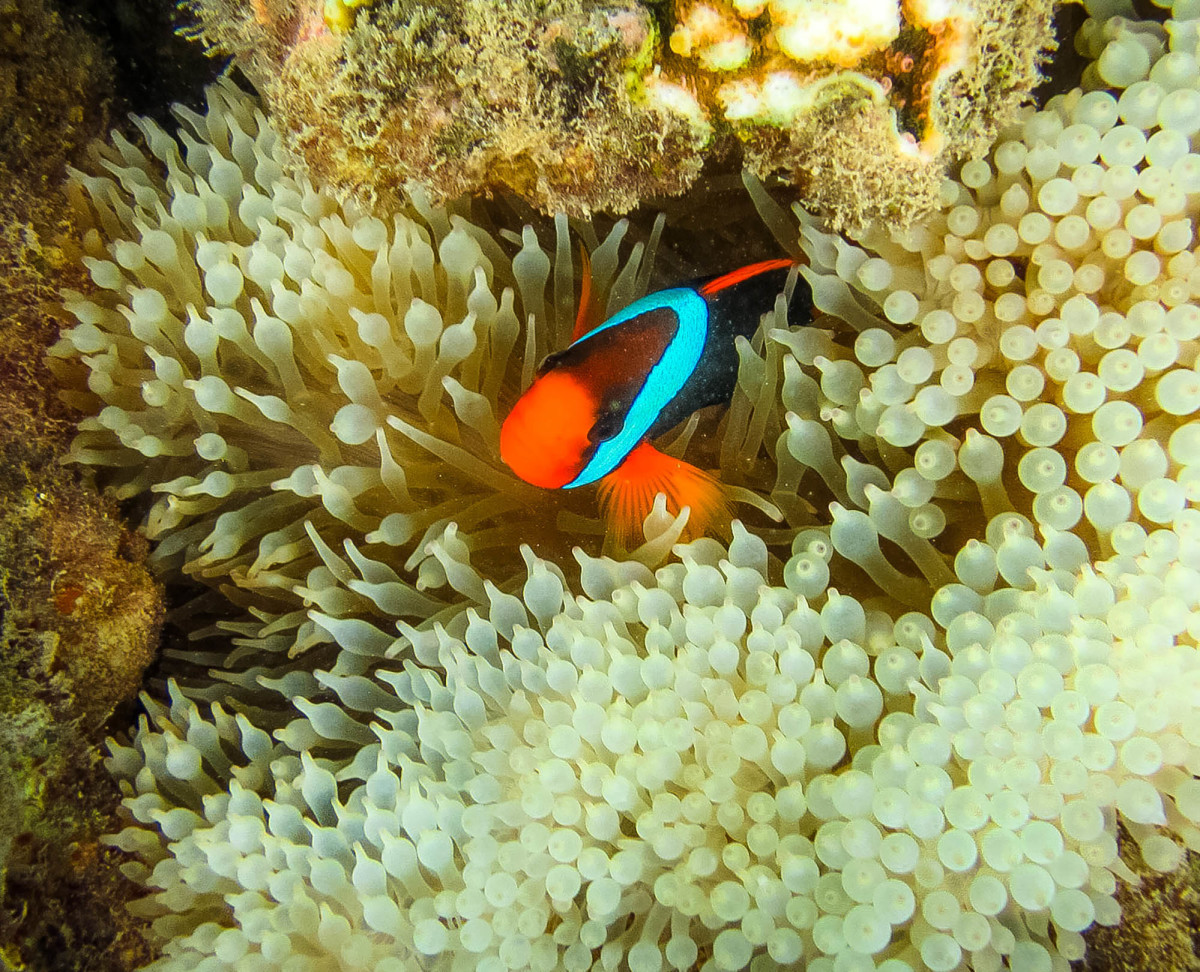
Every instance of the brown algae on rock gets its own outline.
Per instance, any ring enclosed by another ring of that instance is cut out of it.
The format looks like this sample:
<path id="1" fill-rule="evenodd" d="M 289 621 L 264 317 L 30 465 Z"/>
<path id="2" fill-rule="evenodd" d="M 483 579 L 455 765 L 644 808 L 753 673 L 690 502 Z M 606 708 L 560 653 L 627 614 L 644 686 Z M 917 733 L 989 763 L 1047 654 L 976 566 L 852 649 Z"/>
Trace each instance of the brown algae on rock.
<path id="1" fill-rule="evenodd" d="M 81 146 L 105 129 L 108 121 L 108 97 L 112 87 L 111 66 L 94 40 L 75 24 L 67 25 L 54 7 L 43 0 L 0 0 L 0 139 L 0 166 L 19 167 L 47 185 Z"/>
<path id="2" fill-rule="evenodd" d="M 393 0 L 359 8 L 353 24 L 345 33 L 330 30 L 315 5 L 292 4 L 288 10 L 253 16 L 225 0 L 197 0 L 187 5 L 200 16 L 199 36 L 229 53 L 261 90 L 290 149 L 301 157 L 313 177 L 343 196 L 394 207 L 405 184 L 416 180 L 444 199 L 478 191 L 513 191 L 545 210 L 582 214 L 594 210 L 627 211 L 644 198 L 683 191 L 697 175 L 711 130 L 706 120 L 672 111 L 654 92 L 657 80 L 646 81 L 657 45 L 657 28 L 646 8 L 629 0 L 605 4 L 579 0 L 549 7 L 526 0 L 516 3 Z"/>
<path id="3" fill-rule="evenodd" d="M 117 855 L 98 840 L 111 825 L 117 794 L 94 749 L 104 722 L 138 687 L 157 646 L 161 596 L 142 563 L 145 551 L 109 501 L 59 464 L 77 416 L 58 399 L 57 383 L 42 360 L 63 319 L 59 287 L 84 285 L 68 208 L 58 189 L 68 164 L 78 162 L 87 143 L 107 128 L 113 66 L 95 40 L 43 0 L 0 1 L 0 231 L 0 966 L 39 972 L 55 968 L 129 969 L 153 957 L 138 929 L 141 923 L 120 907 L 133 893 L 118 869 Z"/>
<path id="4" fill-rule="evenodd" d="M 19 968 L 47 969 L 45 948 L 66 949 L 76 962 L 99 961 L 95 968 L 124 969 L 150 958 L 134 919 L 119 906 L 131 893 L 119 874 L 114 854 L 100 843 L 99 836 L 111 827 L 116 789 L 101 768 L 94 739 L 116 705 L 134 695 L 156 650 L 162 609 L 159 589 L 140 562 L 145 549 L 117 514 L 113 503 L 62 479 L 52 463 L 39 470 L 30 467 L 38 458 L 10 442 L 4 448 L 0 486 L 0 781 L 0 942 L 6 958 Z"/>
<path id="5" fill-rule="evenodd" d="M 1140 972 L 1164 969 L 1192 972 L 1200 969 L 1200 855 L 1189 853 L 1182 867 L 1167 873 L 1158 872 L 1146 866 L 1132 841 L 1125 838 L 1122 842 L 1122 855 L 1138 878 L 1138 883 L 1122 883 L 1116 895 L 1122 910 L 1122 922 L 1114 927 L 1095 926 L 1086 935 L 1088 951 L 1084 965 L 1086 972 Z"/>

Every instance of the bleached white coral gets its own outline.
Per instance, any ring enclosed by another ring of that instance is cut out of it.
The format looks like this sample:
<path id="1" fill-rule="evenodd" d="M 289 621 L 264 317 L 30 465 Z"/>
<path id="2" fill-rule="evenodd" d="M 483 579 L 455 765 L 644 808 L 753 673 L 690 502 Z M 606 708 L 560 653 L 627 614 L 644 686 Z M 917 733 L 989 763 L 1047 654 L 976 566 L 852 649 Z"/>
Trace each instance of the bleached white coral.
<path id="1" fill-rule="evenodd" d="M 720 71 L 734 70 L 745 65 L 753 54 L 753 44 L 743 28 L 733 16 L 706 3 L 695 3 L 680 12 L 680 19 L 670 37 L 670 48 L 683 57 L 695 56 L 707 70 Z"/>
<path id="2" fill-rule="evenodd" d="M 901 28 L 900 4 L 894 0 L 772 0 L 769 6 L 774 26 L 774 36 L 781 50 L 794 60 L 803 62 L 826 61 L 848 68 L 855 67 L 868 55 L 886 48 L 896 40 Z"/>

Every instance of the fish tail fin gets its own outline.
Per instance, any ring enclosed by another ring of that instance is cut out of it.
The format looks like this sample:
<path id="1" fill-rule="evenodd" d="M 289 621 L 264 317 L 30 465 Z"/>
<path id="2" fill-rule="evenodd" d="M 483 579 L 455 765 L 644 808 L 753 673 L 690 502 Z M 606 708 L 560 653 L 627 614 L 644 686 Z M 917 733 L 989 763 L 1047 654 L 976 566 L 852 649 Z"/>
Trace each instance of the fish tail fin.
<path id="1" fill-rule="evenodd" d="M 684 506 L 691 508 L 684 539 L 694 539 L 704 535 L 713 527 L 730 521 L 729 501 L 720 482 L 699 468 L 662 452 L 644 441 L 633 449 L 622 464 L 599 481 L 599 501 L 609 532 L 627 549 L 641 541 L 643 521 L 652 510 L 656 495 L 661 492 L 666 495 L 668 512 L 676 516 Z"/>

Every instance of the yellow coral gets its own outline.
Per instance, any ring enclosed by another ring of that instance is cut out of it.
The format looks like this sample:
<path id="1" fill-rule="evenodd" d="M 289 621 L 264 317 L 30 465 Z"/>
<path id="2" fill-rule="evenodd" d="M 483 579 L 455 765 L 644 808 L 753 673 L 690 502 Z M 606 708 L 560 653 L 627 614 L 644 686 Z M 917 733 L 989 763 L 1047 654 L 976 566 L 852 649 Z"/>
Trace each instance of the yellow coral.
<path id="1" fill-rule="evenodd" d="M 800 62 L 827 62 L 846 68 L 856 67 L 866 56 L 885 49 L 895 42 L 900 33 L 901 23 L 899 4 L 892 0 L 773 0 L 769 6 L 773 24 L 773 40 L 788 57 Z"/>
<path id="2" fill-rule="evenodd" d="M 325 24 L 332 30 L 343 33 L 353 28 L 358 9 L 370 3 L 374 0 L 325 0 L 323 15 Z"/>

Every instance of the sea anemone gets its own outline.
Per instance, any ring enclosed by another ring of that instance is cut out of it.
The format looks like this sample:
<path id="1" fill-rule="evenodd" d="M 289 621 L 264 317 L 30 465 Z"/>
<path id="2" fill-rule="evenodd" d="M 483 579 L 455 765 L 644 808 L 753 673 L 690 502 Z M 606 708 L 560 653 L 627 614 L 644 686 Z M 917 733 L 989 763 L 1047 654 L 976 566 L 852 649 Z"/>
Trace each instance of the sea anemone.
<path id="1" fill-rule="evenodd" d="M 510 519 L 522 504 L 500 483 L 454 498 L 434 473 L 469 483 L 457 451 L 433 468 L 415 417 L 390 424 L 355 383 L 308 434 L 338 441 L 361 417 L 377 443 L 361 494 L 388 490 L 380 433 L 405 483 L 446 490 L 441 531 L 389 544 L 382 507 L 324 497 L 338 467 L 318 451 L 306 479 L 283 478 L 267 437 L 219 435 L 237 475 L 264 468 L 253 492 L 161 533 L 162 560 L 238 524 L 248 538 L 225 557 L 269 571 L 273 585 L 253 586 L 250 566 L 213 569 L 259 616 L 236 628 L 242 662 L 208 687 L 171 685 L 128 744 L 112 742 L 110 763 L 134 823 L 113 840 L 144 860 L 128 870 L 155 891 L 139 905 L 165 943 L 161 969 L 545 969 L 758 969 L 804 961 L 811 972 L 1053 968 L 1083 956 L 1086 927 L 1118 922 L 1119 827 L 1152 869 L 1170 870 L 1200 844 L 1200 518 L 1193 507 L 1200 446 L 1192 224 L 1200 204 L 1191 136 L 1200 122 L 1194 3 L 1177 2 L 1169 29 L 1120 17 L 1096 0 L 1078 43 L 1093 61 L 1084 84 L 1005 130 L 987 158 L 964 164 L 930 225 L 838 237 L 798 213 L 806 276 L 821 314 L 814 327 L 788 330 L 771 314 L 754 340 L 740 345 L 739 393 L 711 442 L 724 477 L 750 472 L 787 524 L 735 523 L 731 538 L 676 544 L 682 519 L 658 505 L 638 561 L 585 550 L 540 556 L 501 522 L 470 550 L 450 521 L 492 499 Z M 126 491 L 144 488 L 178 461 L 212 472 L 190 423 L 208 421 L 204 362 L 240 382 L 217 402 L 248 411 L 292 393 L 279 367 L 186 345 L 186 328 L 214 314 L 141 315 L 175 278 L 215 309 L 245 298 L 243 330 L 270 291 L 281 326 L 339 383 L 351 347 L 372 376 L 396 359 L 407 316 L 375 309 L 387 324 L 333 340 L 324 302 L 338 295 L 322 256 L 288 270 L 289 244 L 331 256 L 367 294 L 374 267 L 344 240 L 359 225 L 306 185 L 271 169 L 271 134 L 245 101 L 223 88 L 187 137 L 188 173 L 156 129 L 146 139 L 182 192 L 130 148 L 108 161 L 132 201 L 94 181 L 93 276 L 115 296 L 75 305 L 82 321 L 66 340 L 92 359 L 93 389 L 119 409 L 84 432 L 77 457 L 126 467 Z M 417 199 L 437 286 L 419 293 L 433 307 L 474 278 L 515 280 L 526 312 L 543 293 L 551 262 L 527 236 L 523 252 L 545 269 L 532 289 L 497 244 Z M 178 243 L 173 200 L 195 198 L 197 219 L 222 184 L 238 189 L 216 260 L 200 224 Z M 532 369 L 536 348 L 520 364 L 493 361 L 456 380 L 496 414 L 495 368 Z M 765 220 L 792 247 L 797 225 L 748 179 Z M 258 285 L 249 258 L 275 236 L 282 270 Z M 461 265 L 440 253 L 456 230 L 486 255 Z M 198 368 L 175 381 L 138 363 L 141 355 Z M 569 327 L 568 273 L 562 269 L 557 333 Z M 307 296 L 313 338 L 285 312 Z M 421 568 L 444 600 L 417 603 Z M 320 640 L 339 652 L 283 659 Z M 257 522 L 278 501 L 292 525 Z M 178 459 L 143 452 L 182 439 Z M 583 522 L 573 513 L 557 523 L 566 538 Z"/>
<path id="2" fill-rule="evenodd" d="M 532 227 L 505 239 L 511 257 L 487 230 L 458 214 L 424 203 L 420 195 L 389 224 L 344 206 L 283 171 L 274 133 L 248 98 L 223 83 L 211 89 L 207 116 L 180 110 L 185 150 L 150 121 L 139 121 L 150 157 L 120 139 L 100 160 L 108 176 L 77 175 L 72 187 L 86 232 L 84 258 L 97 289 L 91 298 L 69 293 L 66 306 L 77 319 L 54 353 L 84 366 L 64 376 L 78 388 L 70 400 L 95 416 L 82 422 L 70 456 L 79 462 L 108 468 L 117 496 L 156 495 L 145 524 L 159 562 L 224 588 L 239 602 L 276 621 L 273 650 L 295 655 L 330 636 L 302 610 L 314 605 L 331 614 L 426 621 L 467 603 L 487 603 L 489 582 L 505 587 L 522 562 L 507 555 L 521 539 L 543 533 L 555 544 L 555 522 L 600 541 L 604 527 L 585 497 L 534 490 L 511 476 L 497 458 L 498 412 L 530 379 L 535 363 L 565 342 L 573 320 L 572 263 L 565 218 L 557 221 L 555 257 L 544 252 Z M 616 310 L 645 289 L 658 230 L 623 258 L 620 248 L 627 224 L 619 222 L 601 243 L 588 227 L 597 304 Z M 352 565 L 379 564 L 346 589 L 347 554 Z M 570 545 L 558 541 L 561 561 L 570 564 Z"/>
<path id="3" fill-rule="evenodd" d="M 116 839 L 147 862 L 134 873 L 157 892 L 140 905 L 168 944 L 160 969 L 316 969 L 320 956 L 353 968 L 510 968 L 587 970 L 596 959 L 637 972 L 709 966 L 735 972 L 762 960 L 823 970 L 879 960 L 883 969 L 951 971 L 968 952 L 974 968 L 1051 968 L 1051 956 L 1080 959 L 1088 925 L 1117 922 L 1116 878 L 1132 876 L 1120 859 L 1113 830 L 1117 812 L 1152 868 L 1174 869 L 1184 853 L 1170 833 L 1200 846 L 1195 698 L 1200 682 L 1197 653 L 1162 631 L 1139 633 L 1137 580 L 1159 579 L 1171 605 L 1195 604 L 1196 570 L 1161 559 L 1122 574 L 1120 557 L 1075 572 L 1065 589 L 1031 569 L 1055 550 L 1022 532 L 1018 517 L 1003 517 L 972 556 L 1036 574 L 1039 583 L 982 594 L 955 584 L 935 595 L 934 620 L 917 612 L 892 619 L 825 585 L 828 545 L 814 536 L 789 565 L 790 589 L 769 585 L 767 547 L 739 526 L 728 549 L 710 539 L 676 547 L 679 561 L 656 571 L 582 557 L 581 595 L 533 557 L 521 597 L 505 597 L 457 638 L 441 628 L 413 640 L 418 656 L 445 669 L 444 681 L 416 664 L 378 667 L 372 680 L 316 673 L 331 702 L 295 695 L 301 718 L 269 735 L 216 703 L 207 717 L 172 685 L 170 708 L 153 703 L 132 748 L 113 743 L 109 767 L 127 787 L 126 806 L 139 823 Z"/>

